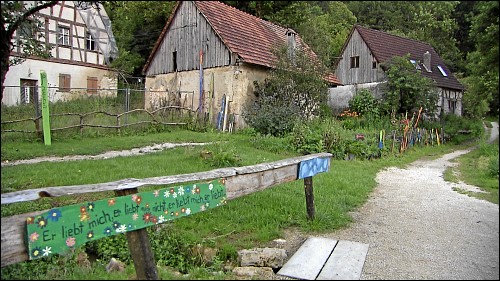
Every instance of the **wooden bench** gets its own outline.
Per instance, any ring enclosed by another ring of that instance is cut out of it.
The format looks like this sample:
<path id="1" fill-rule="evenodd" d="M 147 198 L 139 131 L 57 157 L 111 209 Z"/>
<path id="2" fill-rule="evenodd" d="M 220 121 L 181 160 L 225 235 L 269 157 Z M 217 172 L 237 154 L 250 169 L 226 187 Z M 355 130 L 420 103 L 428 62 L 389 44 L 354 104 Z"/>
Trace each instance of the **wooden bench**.
<path id="1" fill-rule="evenodd" d="M 360 279 L 364 263 L 368 250 L 369 245 L 362 243 L 318 237 L 310 237 L 302 245 L 277 273 L 279 275 L 300 279 L 311 280 L 358 280 Z"/>

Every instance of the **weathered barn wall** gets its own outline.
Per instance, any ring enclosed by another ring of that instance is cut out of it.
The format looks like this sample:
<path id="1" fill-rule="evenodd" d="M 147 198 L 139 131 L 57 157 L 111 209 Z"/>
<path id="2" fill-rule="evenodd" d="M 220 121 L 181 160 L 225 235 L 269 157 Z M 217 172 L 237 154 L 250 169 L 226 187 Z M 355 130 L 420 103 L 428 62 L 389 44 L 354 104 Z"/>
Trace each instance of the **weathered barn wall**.
<path id="1" fill-rule="evenodd" d="M 336 68 L 335 75 L 344 85 L 359 83 L 359 84 L 366 83 L 376 82 L 385 80 L 385 75 L 379 64 L 375 59 L 370 50 L 356 29 L 354 30 L 351 39 L 348 43 Z M 356 56 L 359 56 L 359 66 L 351 69 L 351 58 Z"/>
<path id="2" fill-rule="evenodd" d="M 235 59 L 231 58 L 231 53 L 201 13 L 199 13 L 195 5 L 191 2 L 186 1 L 180 7 L 180 11 L 177 12 L 171 23 L 168 31 L 156 51 L 155 55 L 151 61 L 146 72 L 146 76 L 170 73 L 177 71 L 186 71 L 199 69 L 200 61 L 199 53 L 201 48 L 203 52 L 203 68 L 208 68 L 222 66 L 227 66 L 235 63 Z"/>
<path id="3" fill-rule="evenodd" d="M 241 66 L 231 66 L 203 69 L 203 113 L 208 113 L 212 107 L 211 121 L 215 122 L 217 115 L 221 108 L 222 97 L 226 94 L 229 98 L 229 114 L 234 113 L 235 115 L 234 129 L 245 127 L 245 123 L 241 115 L 246 102 L 254 97 L 254 81 L 262 81 L 267 75 L 267 69 L 242 64 Z M 165 99 L 168 95 L 180 105 L 198 110 L 200 102 L 200 70 L 193 70 L 157 75 L 154 77 L 146 77 L 145 85 L 146 89 L 145 105 L 147 110 L 154 110 L 162 105 L 162 99 Z M 210 87 L 212 79 L 213 74 L 213 85 L 214 93 L 210 103 Z"/>

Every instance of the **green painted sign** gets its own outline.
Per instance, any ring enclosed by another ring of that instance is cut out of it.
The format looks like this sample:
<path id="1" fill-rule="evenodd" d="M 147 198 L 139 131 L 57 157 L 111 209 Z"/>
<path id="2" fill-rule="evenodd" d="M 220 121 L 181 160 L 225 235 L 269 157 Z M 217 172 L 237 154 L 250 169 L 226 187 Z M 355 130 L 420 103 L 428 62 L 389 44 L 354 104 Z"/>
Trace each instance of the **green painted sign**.
<path id="1" fill-rule="evenodd" d="M 140 229 L 180 218 L 216 207 L 226 203 L 226 194 L 225 179 L 218 179 L 210 182 L 160 189 L 107 199 L 55 208 L 38 216 L 28 217 L 26 221 L 26 240 L 29 258 L 33 259 L 69 251 L 89 241 Z"/>
<path id="2" fill-rule="evenodd" d="M 41 80 L 42 102 L 42 112 L 44 140 L 45 145 L 51 145 L 50 123 L 49 112 L 49 103 L 48 92 L 47 79 L 47 75 L 45 71 L 41 70 L 40 73 Z"/>

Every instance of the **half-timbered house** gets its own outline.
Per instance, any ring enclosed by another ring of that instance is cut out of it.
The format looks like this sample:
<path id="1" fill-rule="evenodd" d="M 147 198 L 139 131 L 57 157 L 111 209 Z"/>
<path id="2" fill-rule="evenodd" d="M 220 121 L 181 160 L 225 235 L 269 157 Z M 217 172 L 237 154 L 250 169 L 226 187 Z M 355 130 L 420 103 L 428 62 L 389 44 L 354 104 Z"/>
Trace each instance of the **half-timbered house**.
<path id="1" fill-rule="evenodd" d="M 51 57 L 47 59 L 33 56 L 27 58 L 20 64 L 11 66 L 6 76 L 4 84 L 5 88 L 2 100 L 3 104 L 12 105 L 32 103 L 42 98 L 37 92 L 40 86 L 40 74 L 42 70 L 46 72 L 50 101 L 65 100 L 73 98 L 81 94 L 95 95 L 101 89 L 106 89 L 105 95 L 116 95 L 117 83 L 117 75 L 109 66 L 112 59 L 117 57 L 118 51 L 111 27 L 111 23 L 103 6 L 99 4 L 99 9 L 92 5 L 87 5 L 83 2 L 77 1 L 60 1 L 54 6 L 40 10 L 36 15 L 42 24 L 40 43 L 51 47 Z M 37 36 L 37 34 L 31 34 L 30 22 L 29 20 L 15 32 L 13 40 L 23 40 L 23 36 Z M 11 58 L 21 57 L 23 51 L 18 43 L 16 48 L 11 52 Z M 30 6 L 30 0 L 25 4 Z"/>
<path id="2" fill-rule="evenodd" d="M 223 102 L 227 113 L 233 117 L 234 129 L 245 125 L 241 116 L 245 103 L 254 97 L 254 81 L 261 81 L 267 77 L 268 70 L 272 67 L 275 59 L 273 48 L 287 44 L 290 48 L 303 44 L 298 34 L 291 30 L 264 20 L 217 1 L 180 1 L 176 5 L 153 49 L 143 69 L 145 76 L 146 95 L 145 99 L 146 109 L 154 109 L 161 106 L 167 95 L 174 95 L 179 106 L 192 107 L 215 122 Z M 326 79 L 333 85 L 341 84 L 332 74 Z"/>
<path id="3" fill-rule="evenodd" d="M 338 95 L 351 91 L 351 97 L 355 95 L 356 89 L 365 88 L 370 88 L 375 95 L 381 95 L 384 88 L 379 86 L 388 80 L 380 65 L 395 56 L 402 57 L 409 54 L 410 60 L 418 71 L 424 76 L 433 80 L 438 91 L 438 113 L 442 108 L 445 113 L 462 114 L 462 98 L 464 87 L 457 79 L 431 45 L 427 43 L 394 35 L 377 30 L 355 25 L 352 29 L 341 51 L 340 58 L 337 62 L 335 74 L 345 86 L 334 89 L 329 95 Z"/>

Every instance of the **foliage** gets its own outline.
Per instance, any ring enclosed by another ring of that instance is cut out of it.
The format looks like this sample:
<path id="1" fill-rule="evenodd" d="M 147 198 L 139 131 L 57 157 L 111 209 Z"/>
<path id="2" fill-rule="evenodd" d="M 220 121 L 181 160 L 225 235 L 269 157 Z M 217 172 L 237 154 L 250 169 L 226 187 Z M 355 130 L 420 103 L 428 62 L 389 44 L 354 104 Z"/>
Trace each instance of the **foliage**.
<path id="1" fill-rule="evenodd" d="M 38 3 L 15 1 L 1 1 L 1 10 L 0 45 L 1 89 L 1 93 L 0 100 L 3 99 L 4 83 L 7 73 L 11 65 L 22 63 L 27 56 L 34 55 L 46 58 L 50 57 L 50 51 L 51 47 L 41 43 L 39 40 L 43 39 L 43 34 L 41 30 L 43 23 L 37 18 L 36 13 L 45 8 L 55 6 L 59 1 L 50 1 L 38 4 Z M 11 59 L 11 53 L 17 47 L 21 48 L 21 54 Z M 13 40 L 17 30 L 20 36 L 19 40 Z"/>
<path id="2" fill-rule="evenodd" d="M 357 92 L 355 96 L 349 101 L 349 108 L 355 112 L 359 113 L 361 115 L 371 115 L 378 116 L 379 114 L 378 101 L 374 97 L 371 92 L 367 89 L 362 89 Z"/>
<path id="3" fill-rule="evenodd" d="M 388 80 L 387 88 L 383 95 L 381 106 L 383 113 L 388 114 L 401 113 L 418 111 L 421 106 L 424 112 L 431 116 L 436 114 L 436 110 L 438 98 L 438 94 L 435 88 L 433 81 L 428 78 L 421 75 L 415 68 L 409 60 L 409 55 L 401 57 L 395 56 L 381 66 L 385 69 Z"/>
<path id="4" fill-rule="evenodd" d="M 204 161 L 214 168 L 219 168 L 239 166 L 241 165 L 241 159 L 237 152 L 236 148 L 230 145 L 224 144 L 217 142 L 218 143 L 211 144 L 205 147 L 205 149 L 201 152 L 201 156 Z"/>
<path id="5" fill-rule="evenodd" d="M 287 48 L 282 46 L 274 51 L 277 58 L 274 68 L 270 70 L 269 76 L 264 82 L 255 82 L 255 101 L 247 103 L 243 111 L 243 117 L 247 124 L 254 128 L 261 134 L 270 134 L 274 136 L 281 136 L 291 131 L 296 120 L 301 119 L 308 120 L 320 114 L 320 103 L 326 103 L 327 84 L 323 78 L 326 72 L 324 68 L 306 48 L 299 46 L 295 48 L 294 55 L 288 56 Z"/>
<path id="6" fill-rule="evenodd" d="M 323 64 L 329 67 L 333 66 L 336 58 L 340 52 L 345 40 L 346 40 L 352 26 L 357 21 L 352 13 L 342 1 L 328 1 L 321 3 L 305 1 L 295 1 L 274 14 L 271 18 L 271 22 L 276 22 L 280 25 L 290 27 L 299 33 L 302 39 L 307 43 L 318 56 L 322 60 Z"/>
<path id="7" fill-rule="evenodd" d="M 443 119 L 445 132 L 449 137 L 449 141 L 455 144 L 459 144 L 468 141 L 476 140 L 483 135 L 484 131 L 481 120 L 468 118 L 455 115 L 456 114 L 446 114 Z"/>
<path id="8" fill-rule="evenodd" d="M 463 100 L 465 114 L 473 118 L 483 117 L 487 112 L 493 116 L 499 116 L 499 99 L 498 95 L 499 87 L 499 19 L 499 3 L 496 1 L 479 1 L 475 7 L 476 14 L 472 18 L 472 22 L 470 32 L 470 36 L 475 39 L 474 50 L 467 55 L 468 68 L 469 76 L 464 81 L 467 87 Z"/>
<path id="9" fill-rule="evenodd" d="M 255 83 L 255 93 L 258 98 L 256 101 L 246 104 L 242 115 L 246 123 L 257 132 L 264 135 L 282 136 L 291 131 L 299 112 L 298 106 L 287 100 L 280 100 L 278 97 L 265 95 L 265 93 L 273 88 L 272 82 L 270 80 L 266 80 L 260 83 Z"/>
<path id="10" fill-rule="evenodd" d="M 153 4 L 149 1 L 106 1 L 104 6 L 113 24 L 113 32 L 116 39 L 119 52 L 119 57 L 112 62 L 112 66 L 126 73 L 135 76 L 141 76 L 142 69 L 152 49 L 175 5 L 175 1 L 167 1 L 157 2 Z"/>

